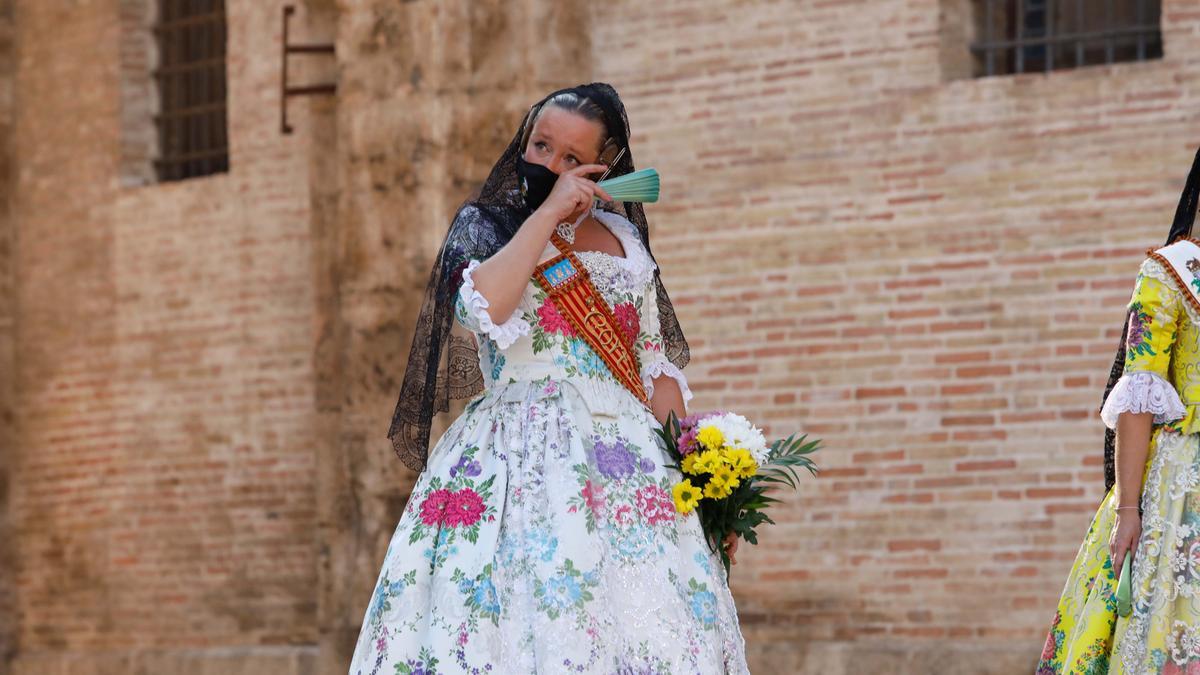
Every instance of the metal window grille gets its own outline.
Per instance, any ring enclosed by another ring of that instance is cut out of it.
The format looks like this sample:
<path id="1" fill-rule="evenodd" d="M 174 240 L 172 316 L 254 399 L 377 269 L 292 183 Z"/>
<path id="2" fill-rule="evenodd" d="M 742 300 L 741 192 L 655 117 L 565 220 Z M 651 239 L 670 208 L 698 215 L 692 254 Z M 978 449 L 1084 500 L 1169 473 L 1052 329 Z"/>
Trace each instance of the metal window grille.
<path id="1" fill-rule="evenodd" d="M 180 180 L 229 170 L 226 106 L 226 26 L 224 0 L 159 0 L 158 17 L 154 31 L 158 48 L 159 66 L 154 72 L 160 104 L 156 120 L 159 144 L 159 157 L 154 162 L 159 181 Z"/>
<path id="2" fill-rule="evenodd" d="M 975 62 L 975 73 L 978 77 L 1048 71 L 1129 61 L 1141 61 L 1163 57 L 1160 24 L 1161 0 L 975 0 L 976 32 L 978 39 L 971 47 Z"/>

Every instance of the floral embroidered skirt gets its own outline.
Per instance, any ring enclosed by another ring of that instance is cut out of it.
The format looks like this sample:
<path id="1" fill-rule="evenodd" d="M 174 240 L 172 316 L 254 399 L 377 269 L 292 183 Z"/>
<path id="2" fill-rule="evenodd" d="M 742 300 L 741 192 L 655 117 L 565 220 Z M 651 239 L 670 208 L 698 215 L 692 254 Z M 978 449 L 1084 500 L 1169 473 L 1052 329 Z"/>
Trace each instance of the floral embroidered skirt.
<path id="1" fill-rule="evenodd" d="M 1152 438 L 1142 496 L 1142 532 L 1132 566 L 1132 614 L 1128 617 L 1118 617 L 1114 595 L 1119 571 L 1114 569 L 1108 553 L 1108 540 L 1116 520 L 1114 493 L 1107 495 L 1093 521 L 1077 557 L 1062 595 L 1037 670 L 1037 675 L 1065 673 L 1187 674 L 1200 673 L 1200 434 L 1185 435 L 1157 428 Z"/>
<path id="2" fill-rule="evenodd" d="M 353 675 L 423 673 L 589 673 L 748 674 L 736 610 L 718 557 L 705 544 L 696 514 L 676 514 L 670 490 L 680 474 L 670 467 L 655 431 L 659 423 L 629 395 L 618 409 L 600 414 L 570 381 L 544 378 L 497 385 L 473 400 L 435 445 L 394 533 L 366 613 L 349 672 Z"/>

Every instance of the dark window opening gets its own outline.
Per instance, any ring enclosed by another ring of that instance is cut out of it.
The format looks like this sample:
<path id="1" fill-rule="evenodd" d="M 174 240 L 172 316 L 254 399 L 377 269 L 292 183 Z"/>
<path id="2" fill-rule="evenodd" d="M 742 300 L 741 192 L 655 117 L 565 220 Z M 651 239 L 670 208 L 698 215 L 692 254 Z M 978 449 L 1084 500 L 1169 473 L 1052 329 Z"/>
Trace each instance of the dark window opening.
<path id="1" fill-rule="evenodd" d="M 974 0 L 976 41 L 971 47 L 976 77 L 1038 72 L 1161 58 L 1163 53 L 1160 25 L 1161 0 Z"/>
<path id="2" fill-rule="evenodd" d="M 226 28 L 224 0 L 159 0 L 158 19 L 154 29 L 159 57 L 159 66 L 154 72 L 159 98 L 159 112 L 156 116 L 159 156 L 154 163 L 159 181 L 172 181 L 227 171 L 229 167 L 226 110 Z"/>

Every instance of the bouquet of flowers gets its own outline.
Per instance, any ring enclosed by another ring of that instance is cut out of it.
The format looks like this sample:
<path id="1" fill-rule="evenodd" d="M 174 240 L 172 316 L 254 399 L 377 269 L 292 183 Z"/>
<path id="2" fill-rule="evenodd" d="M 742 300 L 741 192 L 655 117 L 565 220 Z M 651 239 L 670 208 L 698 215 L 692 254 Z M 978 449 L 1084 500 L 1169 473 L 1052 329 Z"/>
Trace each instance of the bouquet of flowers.
<path id="1" fill-rule="evenodd" d="M 780 501 L 764 494 L 773 485 L 785 485 L 798 489 L 797 468 L 807 469 L 815 476 L 817 468 L 808 455 L 820 448 L 820 441 L 793 434 L 768 445 L 761 431 L 741 415 L 717 411 L 678 419 L 672 411 L 658 432 L 665 442 L 667 451 L 685 478 L 673 487 L 674 506 L 681 514 L 697 510 L 704 533 L 712 550 L 719 551 L 728 576 L 731 561 L 721 542 L 732 532 L 752 544 L 757 544 L 756 528 L 764 522 L 775 523 L 764 511 L 768 504 Z"/>

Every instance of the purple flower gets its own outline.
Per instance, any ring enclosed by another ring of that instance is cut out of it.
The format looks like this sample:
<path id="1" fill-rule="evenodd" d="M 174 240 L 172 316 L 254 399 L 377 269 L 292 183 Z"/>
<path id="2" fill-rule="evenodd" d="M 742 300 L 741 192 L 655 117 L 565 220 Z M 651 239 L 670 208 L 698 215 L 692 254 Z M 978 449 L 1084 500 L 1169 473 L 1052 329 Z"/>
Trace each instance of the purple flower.
<path id="1" fill-rule="evenodd" d="M 1145 324 L 1140 315 L 1135 313 L 1132 317 L 1130 325 L 1128 343 L 1136 345 L 1141 342 L 1146 331 Z"/>
<path id="2" fill-rule="evenodd" d="M 642 458 L 639 463 L 639 467 L 643 473 L 652 473 L 654 469 L 654 463 L 651 459 L 647 458 Z"/>
<path id="3" fill-rule="evenodd" d="M 460 472 L 469 477 L 474 477 L 480 475 L 481 471 L 481 464 L 477 461 L 471 460 L 469 456 L 465 455 L 450 469 L 450 477 L 454 477 Z"/>
<path id="4" fill-rule="evenodd" d="M 697 427 L 693 427 L 681 434 L 677 441 L 680 454 L 685 456 L 694 452 L 697 448 L 696 439 L 698 431 Z"/>
<path id="5" fill-rule="evenodd" d="M 610 444 L 598 440 L 595 445 L 595 452 L 597 467 L 601 474 L 611 479 L 619 479 L 628 477 L 634 473 L 637 460 L 633 453 L 629 451 L 622 440 L 618 439 Z"/>
<path id="6" fill-rule="evenodd" d="M 714 410 L 702 413 L 697 413 L 686 416 L 680 420 L 680 424 L 681 428 L 687 428 L 696 426 L 700 422 L 711 417 L 717 416 L 725 414 L 726 411 Z"/>

